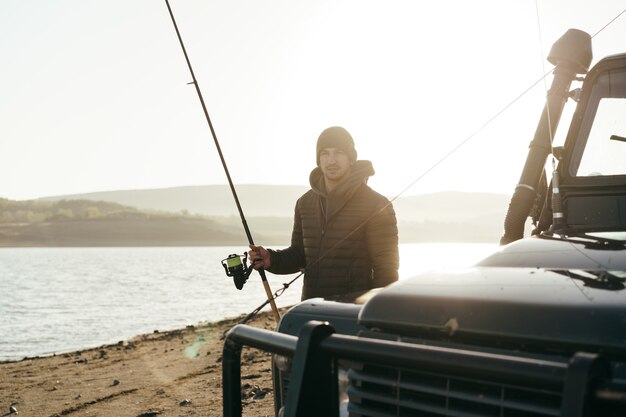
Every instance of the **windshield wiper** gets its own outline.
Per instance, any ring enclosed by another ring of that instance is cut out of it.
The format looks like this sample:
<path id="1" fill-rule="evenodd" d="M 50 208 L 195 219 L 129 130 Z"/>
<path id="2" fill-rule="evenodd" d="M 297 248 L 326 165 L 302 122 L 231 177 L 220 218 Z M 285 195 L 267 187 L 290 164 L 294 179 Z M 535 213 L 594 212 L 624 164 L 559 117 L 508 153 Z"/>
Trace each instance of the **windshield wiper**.
<path id="1" fill-rule="evenodd" d="M 570 236 L 574 237 L 578 237 L 586 239 L 590 239 L 591 241 L 585 243 L 585 247 L 590 249 L 605 250 L 621 250 L 626 249 L 626 245 L 624 241 L 620 240 L 603 237 L 595 235 L 591 235 L 587 233 L 580 233 L 578 234 L 571 234 Z"/>
<path id="2" fill-rule="evenodd" d="M 572 233 L 557 235 L 548 232 L 544 232 L 539 236 L 547 239 L 569 241 L 579 243 L 584 243 L 585 248 L 599 250 L 622 250 L 626 249 L 626 241 L 603 237 L 582 232 L 580 233 Z"/>
<path id="3" fill-rule="evenodd" d="M 569 277 L 569 278 L 579 280 L 583 282 L 586 287 L 615 291 L 619 291 L 625 289 L 626 287 L 623 279 L 614 275 L 607 271 L 584 271 L 587 273 L 594 276 L 593 278 L 582 275 L 570 270 L 551 270 L 552 272 Z"/>
<path id="4" fill-rule="evenodd" d="M 616 135 L 611 135 L 610 138 L 610 140 L 614 140 L 619 141 L 626 142 L 626 137 L 624 137 Z"/>

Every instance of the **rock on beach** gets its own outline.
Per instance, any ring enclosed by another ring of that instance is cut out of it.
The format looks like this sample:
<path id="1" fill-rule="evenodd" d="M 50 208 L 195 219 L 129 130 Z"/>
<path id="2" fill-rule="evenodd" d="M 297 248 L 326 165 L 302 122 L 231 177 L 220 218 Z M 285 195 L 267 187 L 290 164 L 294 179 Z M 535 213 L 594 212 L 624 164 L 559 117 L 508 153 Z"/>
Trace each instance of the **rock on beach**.
<path id="1" fill-rule="evenodd" d="M 115 344 L 81 351 L 0 363 L 0 416 L 6 415 L 55 417 L 60 416 L 82 417 L 91 416 L 141 417 L 156 416 L 222 416 L 222 358 L 223 334 L 245 316 L 235 318 L 169 331 L 157 331 Z M 274 416 L 273 391 L 271 375 L 271 357 L 269 353 L 243 347 L 242 356 L 242 400 L 244 416 Z M 247 324 L 257 327 L 273 330 L 275 326 L 271 313 L 263 312 Z"/>

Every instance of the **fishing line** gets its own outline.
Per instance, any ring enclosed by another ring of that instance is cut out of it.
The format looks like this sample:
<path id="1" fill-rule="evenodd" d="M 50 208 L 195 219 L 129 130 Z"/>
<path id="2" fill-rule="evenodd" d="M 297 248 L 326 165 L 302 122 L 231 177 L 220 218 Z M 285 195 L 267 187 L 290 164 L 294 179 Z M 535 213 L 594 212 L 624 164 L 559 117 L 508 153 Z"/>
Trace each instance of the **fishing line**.
<path id="1" fill-rule="evenodd" d="M 542 81 L 546 90 L 545 78 L 553 71 L 545 71 L 545 65 L 542 58 L 543 77 L 541 77 L 504 106 L 469 135 L 418 176 L 397 194 L 385 205 L 358 225 L 347 235 L 326 251 L 308 267 L 313 266 L 322 260 L 331 251 L 346 240 L 373 218 L 381 213 L 386 209 L 396 200 L 411 188 L 424 177 L 440 165 L 481 132 Z M 165 0 L 193 79 L 192 82 L 195 86 L 208 122 L 232 191 L 250 243 L 254 245 L 240 205 L 218 142 L 198 85 L 196 80 L 168 1 Z M 306 272 L 301 272 L 273 294 L 266 289 L 267 300 L 247 315 L 240 323 L 244 323 L 253 317 L 264 307 L 270 303 L 275 311 L 275 315 L 279 317 L 275 305 L 274 300 L 283 294 L 285 290 Z M 599 34 L 625 13 L 626 9 L 624 9 L 594 34 L 592 38 Z M 540 26 L 539 34 L 542 57 L 543 51 Z M 535 2 L 538 23 L 539 27 L 539 15 L 537 2 Z M 262 273 L 262 279 L 265 284 L 267 280 Z M 550 138 L 552 138 L 552 132 L 550 126 Z"/>
<path id="2" fill-rule="evenodd" d="M 551 74 L 553 70 L 546 71 L 543 56 L 543 44 L 540 26 L 538 4 L 535 2 L 540 45 L 542 68 L 543 75 L 487 120 L 472 133 L 454 147 L 404 188 L 385 205 L 380 210 L 376 211 L 361 223 L 355 227 L 352 231 L 341 240 L 321 254 L 320 257 L 309 266 L 313 266 L 324 258 L 331 251 L 346 240 L 373 218 L 383 212 L 390 205 L 423 178 L 460 149 L 505 112 L 530 91 L 543 81 L 545 90 L 547 94 L 546 77 Z M 282 284 L 285 286 L 280 289 L 274 295 L 276 297 L 280 296 L 291 284 L 302 276 L 305 272 L 301 272 L 287 284 Z M 626 8 L 593 35 L 592 38 L 599 34 L 609 26 L 623 14 L 626 13 Z M 268 300 L 260 306 L 247 316 L 243 321 L 244 322 L 248 320 L 267 304 Z M 551 148 L 552 146 L 552 129 L 549 122 L 550 130 Z M 550 116 L 548 111 L 548 121 Z"/>
<path id="3" fill-rule="evenodd" d="M 543 81 L 544 85 L 544 89 L 547 93 L 546 79 L 554 70 L 546 71 L 543 59 L 543 44 L 540 27 L 539 28 L 539 36 L 541 55 L 542 69 L 543 75 L 488 119 L 472 133 L 459 143 L 423 172 L 396 195 L 388 201 L 389 202 L 358 225 L 345 237 L 323 253 L 309 267 L 313 266 L 322 260 L 331 251 L 346 240 L 373 218 L 381 213 L 397 199 L 411 188 L 424 177 L 432 171 L 460 149 L 505 112 L 512 106 L 540 83 Z M 275 299 L 279 296 L 294 282 L 302 276 L 305 272 L 301 272 L 294 278 L 290 282 L 286 284 L 274 294 Z M 592 36 L 592 38 L 599 34 L 609 26 L 622 15 L 626 12 L 625 8 Z M 270 300 L 266 300 L 265 302 L 243 319 L 240 323 L 244 323 L 258 313 Z M 539 26 L 539 15 L 537 1 L 535 2 L 538 26 Z M 552 140 L 552 130 L 550 125 L 550 137 Z M 548 112 L 548 118 L 550 117 Z"/>
<path id="4" fill-rule="evenodd" d="M 198 83 L 180 33 L 168 0 L 165 1 L 186 61 L 193 81 L 189 83 L 194 85 L 202 107 L 206 120 L 208 124 L 217 150 L 224 170 L 244 228 L 246 234 L 250 245 L 255 245 L 247 223 L 232 180 L 216 134 L 206 106 Z M 257 270 L 261 277 L 266 294 L 273 311 L 277 324 L 280 319 L 280 315 L 274 301 L 271 290 L 268 283 L 264 269 L 261 268 Z"/>
<path id="5" fill-rule="evenodd" d="M 549 187 L 547 185 L 547 170 L 544 165 L 542 177 L 545 181 L 544 190 L 550 188 L 551 193 L 552 224 L 550 230 L 553 232 L 558 231 L 562 227 L 565 220 L 565 215 L 563 211 L 559 185 L 560 181 L 560 175 L 557 168 L 557 160 L 560 157 L 554 153 L 554 133 L 551 118 L 552 117 L 550 106 L 546 106 L 546 111 L 549 141 L 551 160 L 552 175 Z M 545 72 L 545 62 L 543 58 L 543 39 L 542 35 L 540 14 L 538 0 L 535 0 L 535 6 L 537 26 L 541 55 L 541 63 L 544 74 Z M 591 37 L 592 39 L 600 33 L 621 16 L 626 10 L 626 9 L 619 13 Z M 544 76 L 544 89 L 547 97 L 551 94 L 546 84 Z M 536 229 L 537 227 L 536 219 L 533 214 L 533 223 Z M 542 191 L 537 191 L 537 196 L 541 197 Z M 569 97 L 564 97 L 563 106 Z M 577 78 L 581 82 L 584 78 Z M 545 200 L 544 205 L 549 203 Z M 558 128 L 555 124 L 554 129 Z"/>
<path id="6" fill-rule="evenodd" d="M 389 201 L 392 202 L 406 192 L 425 176 L 442 163 L 453 154 L 489 125 L 497 118 L 530 91 L 538 84 L 543 81 L 544 83 L 544 88 L 547 92 L 547 88 L 545 82 L 546 77 L 552 73 L 552 70 L 548 71 L 545 71 L 545 64 L 543 61 L 543 51 L 542 53 L 542 60 L 543 76 L 536 81 L 490 118 L 480 126 L 477 130 L 472 133 L 453 148 L 439 160 L 421 174 L 412 182 L 398 193 L 398 194 Z M 625 8 L 592 36 L 592 38 L 600 33 L 626 12 Z M 540 33 L 540 43 L 541 41 L 541 31 Z"/>
<path id="7" fill-rule="evenodd" d="M 293 278 L 288 282 L 283 284 L 283 286 L 274 292 L 272 297 L 274 300 L 282 295 L 290 286 L 293 283 L 301 277 L 305 272 L 301 272 Z M 269 303 L 270 303 L 270 299 L 268 298 L 261 304 L 252 311 L 246 315 L 243 319 L 236 323 L 238 324 L 244 324 L 255 316 Z M 227 329 L 223 335 L 225 335 L 228 331 Z M 312 265 L 316 264 L 314 262 Z"/>
<path id="8" fill-rule="evenodd" d="M 552 203 L 554 223 L 559 222 L 563 214 L 560 210 L 560 197 L 558 183 L 559 185 L 556 161 L 555 159 L 553 142 L 554 138 L 554 134 L 552 128 L 551 115 L 550 106 L 546 106 L 546 111 L 551 159 L 552 175 L 552 192 L 553 200 L 558 198 L 558 203 Z M 547 98 L 550 93 L 547 86 L 546 79 L 546 73 L 544 55 L 544 46 L 541 27 L 541 22 L 539 10 L 538 0 L 535 0 L 535 5 L 537 29 L 539 41 L 540 57 L 541 66 L 544 74 L 543 80 L 544 90 Z M 542 175 L 547 184 L 547 171 L 544 164 L 543 174 Z M 533 190 L 537 193 L 537 199 L 541 198 L 542 191 Z M 533 224 L 536 229 L 538 225 L 537 221 L 533 215 Z M 544 189 L 542 184 L 542 190 Z"/>
<path id="9" fill-rule="evenodd" d="M 540 58 L 541 65 L 542 67 L 542 71 L 544 74 L 543 80 L 544 90 L 547 96 L 549 93 L 547 85 L 546 80 L 545 60 L 543 58 L 544 54 L 543 43 L 539 10 L 538 0 L 535 0 L 535 7 L 537 24 L 537 28 L 539 40 Z M 550 107 L 548 105 L 547 109 L 547 114 L 549 135 L 552 158 L 554 164 L 553 145 L 552 147 L 553 139 L 553 133 L 552 128 L 550 111 Z"/>
<path id="10" fill-rule="evenodd" d="M 610 25 L 616 20 L 623 14 L 626 13 L 626 9 L 624 9 L 616 16 L 611 20 L 604 26 L 593 35 L 590 37 L 593 38 L 600 33 Z"/>

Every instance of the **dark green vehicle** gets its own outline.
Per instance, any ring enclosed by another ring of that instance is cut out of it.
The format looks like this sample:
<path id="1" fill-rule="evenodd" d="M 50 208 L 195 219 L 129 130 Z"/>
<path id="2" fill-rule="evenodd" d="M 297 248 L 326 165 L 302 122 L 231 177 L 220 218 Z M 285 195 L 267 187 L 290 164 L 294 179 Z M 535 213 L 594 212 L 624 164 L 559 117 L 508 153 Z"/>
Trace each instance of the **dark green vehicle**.
<path id="1" fill-rule="evenodd" d="M 553 45 L 548 61 L 555 65 L 553 82 L 518 185 L 509 205 L 500 250 L 466 270 L 439 270 L 404 279 L 383 289 L 360 295 L 358 304 L 311 299 L 292 308 L 281 320 L 277 333 L 240 325 L 230 331 L 225 341 L 223 369 L 224 415 L 241 416 L 240 351 L 244 344 L 273 352 L 276 414 L 280 416 L 442 416 L 469 417 L 626 416 L 626 54 L 604 57 L 591 70 L 591 39 L 586 33 L 571 29 Z M 578 103 L 563 147 L 553 148 L 551 138 L 567 101 Z M 530 215 L 536 222 L 534 236 L 523 238 L 524 223 Z M 555 172 L 548 175 L 543 171 L 550 153 L 559 161 Z"/>

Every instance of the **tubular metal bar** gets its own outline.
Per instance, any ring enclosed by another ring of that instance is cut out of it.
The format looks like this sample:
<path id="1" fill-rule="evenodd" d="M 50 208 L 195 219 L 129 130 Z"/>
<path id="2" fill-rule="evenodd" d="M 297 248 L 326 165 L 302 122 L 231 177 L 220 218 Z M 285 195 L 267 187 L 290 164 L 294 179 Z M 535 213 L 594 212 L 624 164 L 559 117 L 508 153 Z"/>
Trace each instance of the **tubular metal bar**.
<path id="1" fill-rule="evenodd" d="M 228 335 L 223 348 L 222 369 L 223 407 L 224 416 L 236 416 L 241 417 L 242 413 L 241 398 L 241 353 L 242 345 L 228 340 Z"/>
<path id="2" fill-rule="evenodd" d="M 242 346 L 248 346 L 291 357 L 295 354 L 298 337 L 243 325 L 235 325 L 226 335 L 223 350 L 222 370 L 223 408 L 224 416 L 231 417 L 241 417 L 242 413 L 241 398 L 241 354 Z"/>
<path id="3" fill-rule="evenodd" d="M 299 334 L 297 348 L 293 360 L 291 375 L 285 408 L 284 417 L 320 416 L 331 417 L 339 417 L 338 383 L 331 355 L 322 348 L 322 342 L 334 333 L 334 328 L 327 322 L 309 321 L 303 325 Z"/>
<path id="4" fill-rule="evenodd" d="M 568 369 L 568 374 L 564 385 L 562 407 L 562 415 L 570 417 L 584 417 L 589 409 L 589 403 L 594 393 L 589 391 L 589 387 L 593 380 L 606 379 L 610 374 L 610 366 L 602 358 L 595 354 L 581 353 L 577 353 L 571 360 Z"/>
<path id="5" fill-rule="evenodd" d="M 246 325 L 240 324 L 233 327 L 226 335 L 226 343 L 229 342 L 243 346 L 243 345 L 256 348 L 278 354 L 292 357 L 295 353 L 298 337 L 263 329 L 253 327 Z"/>
<path id="6" fill-rule="evenodd" d="M 310 321 L 304 325 L 299 338 L 243 325 L 238 325 L 227 335 L 224 350 L 223 384 L 224 400 L 224 415 L 228 417 L 241 417 L 240 365 L 232 366 L 227 361 L 239 356 L 242 344 L 293 357 L 288 400 L 286 406 L 286 416 L 295 415 L 296 409 L 298 417 L 318 415 L 314 408 L 302 407 L 302 404 L 324 403 L 333 404 L 336 400 L 333 390 L 302 389 L 310 385 L 306 378 L 319 378 L 323 372 L 332 373 L 332 362 L 327 359 L 344 359 L 406 369 L 433 370 L 501 382 L 510 382 L 560 390 L 564 393 L 563 401 L 568 403 L 579 397 L 583 399 L 573 406 L 578 410 L 584 409 L 590 397 L 594 397 L 590 384 L 607 380 L 608 375 L 599 356 L 585 353 L 577 353 L 569 363 L 486 353 L 365 338 L 336 334 L 328 323 Z M 562 412 L 568 410 L 568 404 L 563 404 Z"/>

